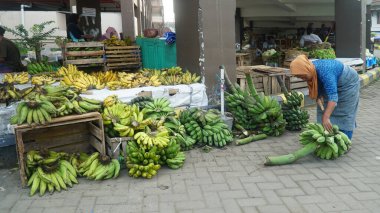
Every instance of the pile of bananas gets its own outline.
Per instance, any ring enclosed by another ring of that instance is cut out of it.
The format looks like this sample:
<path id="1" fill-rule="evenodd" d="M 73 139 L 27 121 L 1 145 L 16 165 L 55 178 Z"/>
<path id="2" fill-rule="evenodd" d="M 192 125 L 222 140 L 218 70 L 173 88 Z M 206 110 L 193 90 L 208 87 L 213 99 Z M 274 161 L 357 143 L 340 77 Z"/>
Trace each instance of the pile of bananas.
<path id="1" fill-rule="evenodd" d="M 26 84 L 29 80 L 29 74 L 26 72 L 23 72 L 19 73 L 14 73 L 16 74 L 10 73 L 6 73 L 4 76 L 3 82 L 9 84 Z"/>
<path id="2" fill-rule="evenodd" d="M 23 93 L 12 85 L 10 84 L 0 84 L 0 103 L 8 103 L 11 101 L 15 101 L 20 100 L 20 99 L 23 95 Z"/>
<path id="3" fill-rule="evenodd" d="M 145 149 L 149 149 L 154 146 L 159 148 L 163 148 L 167 146 L 170 140 L 169 133 L 169 132 L 166 127 L 162 126 L 159 126 L 156 131 L 151 131 L 149 127 L 146 127 L 144 132 L 139 132 L 134 135 L 134 139 L 136 140 L 140 147 L 141 147 Z"/>
<path id="4" fill-rule="evenodd" d="M 119 101 L 121 100 L 119 100 L 117 95 L 109 95 L 111 96 L 107 96 L 103 101 L 103 106 L 104 108 L 111 107 L 116 104 L 121 102 Z"/>
<path id="5" fill-rule="evenodd" d="M 232 132 L 228 128 L 228 127 L 221 118 L 219 111 L 215 110 L 202 111 L 201 109 L 195 108 L 191 108 L 182 112 L 180 116 L 180 122 L 184 124 L 186 129 L 186 133 L 196 141 L 204 144 L 205 145 L 220 147 L 224 147 L 233 140 Z"/>
<path id="6" fill-rule="evenodd" d="M 274 136 L 278 136 L 284 133 L 286 123 L 283 117 L 281 107 L 277 100 L 269 96 L 258 95 L 252 81 L 251 76 L 249 72 L 245 73 L 249 90 L 243 91 L 241 89 L 238 85 L 234 86 L 229 79 L 228 75 L 225 72 L 225 76 L 228 87 L 230 89 L 230 93 L 227 93 L 226 98 L 227 105 L 229 110 L 233 115 L 237 124 L 248 130 L 257 130 L 267 135 Z"/>
<path id="7" fill-rule="evenodd" d="M 69 86 L 71 86 L 78 89 L 79 91 L 84 92 L 88 90 L 94 89 L 98 89 L 99 90 L 105 88 L 105 84 L 102 84 L 99 79 L 91 75 L 81 72 L 79 72 L 79 73 L 71 75 L 66 75 L 64 76 L 62 82 L 61 80 L 61 84 Z"/>
<path id="8" fill-rule="evenodd" d="M 118 39 L 118 37 L 116 36 L 111 36 L 111 38 L 103 40 L 102 43 L 106 45 L 107 46 L 127 46 L 126 42 L 123 40 Z"/>
<path id="9" fill-rule="evenodd" d="M 291 131 L 298 131 L 305 127 L 308 122 L 309 118 L 309 113 L 305 110 L 301 109 L 301 104 L 303 100 L 303 95 L 297 93 L 297 92 L 293 91 L 292 92 L 285 95 L 286 99 L 283 104 L 282 107 L 284 117 L 287 123 L 285 128 Z"/>
<path id="10" fill-rule="evenodd" d="M 67 68 L 63 66 L 59 69 L 58 70 L 58 74 L 61 76 L 66 76 L 80 74 L 78 73 L 83 72 L 78 70 L 77 66 L 70 64 L 68 64 Z"/>
<path id="11" fill-rule="evenodd" d="M 188 84 L 198 83 L 200 80 L 202 78 L 195 73 L 191 74 L 188 70 L 182 75 L 182 82 L 180 83 L 185 84 L 189 85 Z"/>
<path id="12" fill-rule="evenodd" d="M 52 118 L 56 115 L 57 111 L 57 110 L 54 105 L 50 102 L 46 100 L 42 100 L 40 101 L 37 100 L 33 101 L 25 101 L 18 104 L 16 110 L 16 115 L 12 116 L 11 119 L 10 123 L 12 124 L 16 124 L 20 125 L 26 122 L 30 125 L 33 123 L 37 124 L 44 124 L 50 122 Z"/>
<path id="13" fill-rule="evenodd" d="M 28 73 L 32 75 L 40 73 L 48 72 L 52 72 L 56 70 L 56 68 L 50 64 L 45 63 L 41 62 L 35 62 L 33 63 L 29 63 L 27 66 Z"/>
<path id="14" fill-rule="evenodd" d="M 178 169 L 182 167 L 186 158 L 186 157 L 184 153 L 179 150 L 181 150 L 180 145 L 175 141 L 177 140 L 173 137 L 172 137 L 167 147 L 158 152 L 161 157 L 160 158 L 160 164 L 162 165 L 166 164 L 169 168 L 174 169 Z"/>
<path id="15" fill-rule="evenodd" d="M 190 71 L 183 72 L 182 68 L 180 67 L 172 67 L 172 68 L 160 70 L 152 69 L 145 69 L 140 71 L 140 72 L 143 76 L 150 77 L 155 77 L 164 85 L 171 85 L 186 84 L 190 84 L 197 83 L 200 81 L 201 77 L 194 73 L 192 75 Z"/>
<path id="16" fill-rule="evenodd" d="M 27 153 L 27 163 L 26 161 L 27 169 L 28 181 L 27 185 L 31 188 L 30 192 L 30 196 L 33 196 L 38 190 L 41 197 L 48 191 L 52 194 L 56 189 L 56 191 L 67 190 L 67 186 L 71 187 L 78 182 L 76 178 L 77 177 L 77 173 L 73 166 L 69 162 L 63 159 L 68 155 L 65 153 L 58 153 L 56 152 L 44 150 L 40 152 L 34 150 Z"/>
<path id="17" fill-rule="evenodd" d="M 316 143 L 317 147 L 315 152 L 316 156 L 320 157 L 322 159 L 335 159 L 343 155 L 351 146 L 351 142 L 347 136 L 347 135 L 339 131 L 339 127 L 335 125 L 333 127 L 333 132 L 329 132 L 325 130 L 321 124 L 311 123 L 307 125 L 307 130 L 300 134 L 300 143 L 305 146 L 310 143 Z"/>
<path id="18" fill-rule="evenodd" d="M 104 72 L 102 71 L 92 73 L 90 74 L 100 80 L 100 83 L 103 84 L 107 84 L 109 82 L 117 81 L 118 77 L 118 76 L 117 72 L 114 72 L 109 70 L 109 71 Z"/>
<path id="19" fill-rule="evenodd" d="M 111 159 L 107 156 L 100 155 L 98 152 L 95 152 L 84 161 L 78 166 L 79 172 L 81 174 L 89 179 L 96 180 L 104 180 L 118 177 L 120 172 L 120 166 L 119 162 L 115 159 Z"/>
<path id="20" fill-rule="evenodd" d="M 135 134 L 135 132 L 144 130 L 147 126 L 151 124 L 151 120 L 148 118 L 144 118 L 144 110 L 140 111 L 138 105 L 127 105 L 120 103 L 118 103 L 110 107 L 105 108 L 102 114 L 104 124 L 106 128 L 106 133 L 111 137 L 133 137 Z"/>
<path id="21" fill-rule="evenodd" d="M 149 103 L 154 101 L 153 98 L 146 96 L 140 96 L 142 97 L 137 97 L 131 100 L 129 104 L 133 105 L 134 104 L 138 105 L 140 109 L 146 108 L 144 107 Z"/>
<path id="22" fill-rule="evenodd" d="M 56 80 L 50 76 L 46 75 L 42 75 L 38 76 L 34 76 L 31 78 L 31 82 L 33 85 L 37 85 L 39 86 L 44 85 L 48 85 L 52 84 L 56 82 Z"/>
<path id="23" fill-rule="evenodd" d="M 153 102 L 150 102 L 145 105 L 144 109 L 147 117 L 154 119 L 159 119 L 162 117 L 166 117 L 171 115 L 175 115 L 174 110 L 171 106 L 170 108 L 170 101 L 166 98 L 157 98 L 159 99 L 154 99 Z"/>
<path id="24" fill-rule="evenodd" d="M 126 151 L 126 165 L 129 170 L 129 176 L 136 178 L 142 177 L 145 178 L 150 179 L 157 174 L 157 172 L 161 167 L 159 163 L 160 155 L 155 153 L 157 152 L 157 147 L 152 147 L 149 151 L 139 146 L 135 141 L 132 141 L 127 144 Z"/>
<path id="25" fill-rule="evenodd" d="M 351 145 L 351 141 L 344 133 L 339 131 L 339 127 L 335 125 L 333 127 L 333 131 L 329 132 L 323 128 L 322 124 L 313 123 L 307 124 L 307 129 L 300 134 L 300 142 L 303 146 L 302 148 L 292 153 L 286 155 L 276 156 L 267 156 L 264 164 L 269 166 L 276 165 L 281 165 L 290 164 L 296 161 L 301 158 L 313 153 L 317 156 L 322 159 L 335 159 L 343 155 L 350 149 Z"/>
<path id="26" fill-rule="evenodd" d="M 164 125 L 171 133 L 171 135 L 175 138 L 176 142 L 180 145 L 182 151 L 183 150 L 188 150 L 192 149 L 196 142 L 196 140 L 195 140 L 186 134 L 186 129 L 184 125 L 176 118 L 172 116 L 170 116 L 166 118 Z"/>
<path id="27" fill-rule="evenodd" d="M 76 171 L 78 173 L 76 174 L 83 175 L 83 173 L 79 172 L 79 166 L 90 157 L 89 156 L 87 153 L 82 152 L 80 153 L 75 153 L 71 154 L 69 161 Z"/>

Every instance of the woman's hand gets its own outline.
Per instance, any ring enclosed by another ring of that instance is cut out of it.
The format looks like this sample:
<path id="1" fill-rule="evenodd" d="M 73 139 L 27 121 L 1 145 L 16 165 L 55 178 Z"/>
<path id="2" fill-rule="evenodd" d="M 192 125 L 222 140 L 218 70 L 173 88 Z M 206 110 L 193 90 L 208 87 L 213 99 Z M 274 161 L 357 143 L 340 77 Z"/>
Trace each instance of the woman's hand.
<path id="1" fill-rule="evenodd" d="M 324 113 L 322 117 L 322 124 L 327 131 L 331 133 L 333 130 L 332 125 L 330 121 L 330 117 Z"/>

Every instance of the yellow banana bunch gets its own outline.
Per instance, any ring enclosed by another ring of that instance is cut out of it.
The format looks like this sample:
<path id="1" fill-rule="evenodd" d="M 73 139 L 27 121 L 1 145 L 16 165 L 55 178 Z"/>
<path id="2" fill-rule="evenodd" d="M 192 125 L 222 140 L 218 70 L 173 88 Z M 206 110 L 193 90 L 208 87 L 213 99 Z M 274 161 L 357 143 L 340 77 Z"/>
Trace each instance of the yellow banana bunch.
<path id="1" fill-rule="evenodd" d="M 153 75 L 153 77 L 152 75 L 148 81 L 147 80 L 146 86 L 154 86 L 156 87 L 161 85 L 161 81 L 159 80 L 159 76 L 155 75 Z"/>
<path id="2" fill-rule="evenodd" d="M 109 95 L 111 96 L 106 97 L 103 102 L 103 105 L 105 108 L 110 107 L 120 102 L 117 96 L 118 95 Z"/>
<path id="3" fill-rule="evenodd" d="M 102 84 L 106 84 L 108 82 L 117 81 L 118 77 L 117 73 L 109 70 L 110 71 L 103 72 L 101 71 L 93 73 L 91 75 L 97 78 L 98 79 L 99 79 Z"/>
<path id="4" fill-rule="evenodd" d="M 162 126 L 161 126 L 154 132 L 150 132 L 149 130 L 146 132 L 139 132 L 134 135 L 134 138 L 141 147 L 145 149 L 148 149 L 154 146 L 158 147 L 159 148 L 163 148 L 167 146 L 170 140 L 169 133 L 169 132 L 166 127 Z"/>
<path id="5" fill-rule="evenodd" d="M 70 64 L 69 64 L 67 68 L 62 66 L 58 71 L 58 75 L 59 73 L 62 77 L 63 76 L 76 74 L 83 71 L 79 71 L 77 67 L 77 66 Z"/>
<path id="6" fill-rule="evenodd" d="M 76 87 L 77 88 L 83 92 L 84 91 L 86 91 L 90 89 L 102 89 L 106 86 L 100 82 L 100 80 L 95 77 L 84 73 L 85 74 L 80 74 L 74 81 L 72 86 Z"/>
<path id="7" fill-rule="evenodd" d="M 53 78 L 47 75 L 43 75 L 39 76 L 33 76 L 31 80 L 31 83 L 34 85 L 45 85 L 49 84 L 48 85 L 52 84 L 56 82 Z"/>
<path id="8" fill-rule="evenodd" d="M 3 78 L 4 83 L 15 84 L 24 84 L 28 82 L 29 80 L 29 74 L 26 72 L 23 72 L 19 73 L 11 74 L 13 73 L 6 73 L 4 76 L 4 80 Z"/>

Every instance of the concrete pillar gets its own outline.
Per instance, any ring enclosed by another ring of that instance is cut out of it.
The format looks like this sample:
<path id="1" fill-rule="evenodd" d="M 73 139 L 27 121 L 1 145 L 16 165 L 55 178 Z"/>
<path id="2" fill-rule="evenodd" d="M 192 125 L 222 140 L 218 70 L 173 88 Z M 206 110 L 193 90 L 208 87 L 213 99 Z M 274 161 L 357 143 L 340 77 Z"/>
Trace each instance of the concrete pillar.
<path id="1" fill-rule="evenodd" d="M 100 0 L 77 0 L 76 2 L 77 10 L 77 14 L 78 14 L 82 15 L 82 16 L 79 23 L 81 28 L 85 34 L 89 34 L 93 35 L 95 39 L 99 39 L 102 34 L 101 29 L 101 17 L 100 13 L 101 11 L 100 4 Z M 87 16 L 83 16 L 83 7 L 84 8 L 96 9 L 96 16 L 94 17 Z"/>
<path id="2" fill-rule="evenodd" d="M 126 37 L 128 36 L 134 40 L 135 38 L 135 24 L 134 19 L 135 21 L 134 5 L 134 1 L 132 0 L 121 0 L 120 3 L 122 19 L 122 22 L 123 36 Z"/>
<path id="3" fill-rule="evenodd" d="M 236 80 L 235 43 L 235 18 L 236 2 L 228 0 L 175 0 L 174 5 L 176 25 L 177 45 L 177 64 L 180 66 L 201 74 L 205 77 L 205 81 L 209 94 L 213 93 L 212 89 L 218 85 L 217 79 L 219 75 L 219 71 L 218 66 L 225 65 L 227 71 L 232 81 Z"/>
<path id="4" fill-rule="evenodd" d="M 336 53 L 337 57 L 344 58 L 361 58 L 365 60 L 366 36 L 366 0 L 335 0 L 335 9 L 336 31 Z"/>

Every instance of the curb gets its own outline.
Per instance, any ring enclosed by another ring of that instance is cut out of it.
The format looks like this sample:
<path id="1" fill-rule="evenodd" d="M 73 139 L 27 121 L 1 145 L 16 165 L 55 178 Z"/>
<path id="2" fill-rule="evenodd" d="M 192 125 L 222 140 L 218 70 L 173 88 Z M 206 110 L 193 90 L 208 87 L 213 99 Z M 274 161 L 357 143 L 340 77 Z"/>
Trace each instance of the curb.
<path id="1" fill-rule="evenodd" d="M 363 74 L 359 74 L 360 82 L 360 88 L 363 88 L 367 86 L 380 78 L 380 68 L 377 68 L 370 70 Z M 303 94 L 304 94 L 305 100 L 304 106 L 308 106 L 315 105 L 315 101 L 311 100 L 308 95 L 309 93 L 308 88 L 297 91 Z M 284 94 L 279 94 L 273 97 L 277 97 L 277 100 L 281 103 L 283 102 L 283 98 Z"/>

